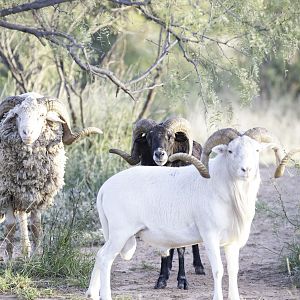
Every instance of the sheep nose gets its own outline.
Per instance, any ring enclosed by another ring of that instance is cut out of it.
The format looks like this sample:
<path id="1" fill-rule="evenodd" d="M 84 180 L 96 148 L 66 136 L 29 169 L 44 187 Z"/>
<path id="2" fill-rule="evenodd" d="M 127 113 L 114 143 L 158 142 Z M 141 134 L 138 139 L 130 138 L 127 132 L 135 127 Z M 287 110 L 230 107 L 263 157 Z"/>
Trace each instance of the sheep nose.
<path id="1" fill-rule="evenodd" d="M 27 128 L 25 128 L 24 130 L 23 128 L 23 133 L 26 137 L 27 136 L 31 135 L 33 131 L 31 129 Z"/>
<path id="2" fill-rule="evenodd" d="M 249 167 L 243 167 L 240 169 L 244 172 L 250 172 L 251 170 L 251 168 Z"/>
<path id="3" fill-rule="evenodd" d="M 166 151 L 162 150 L 156 150 L 154 153 L 155 157 L 160 160 L 167 154 Z"/>

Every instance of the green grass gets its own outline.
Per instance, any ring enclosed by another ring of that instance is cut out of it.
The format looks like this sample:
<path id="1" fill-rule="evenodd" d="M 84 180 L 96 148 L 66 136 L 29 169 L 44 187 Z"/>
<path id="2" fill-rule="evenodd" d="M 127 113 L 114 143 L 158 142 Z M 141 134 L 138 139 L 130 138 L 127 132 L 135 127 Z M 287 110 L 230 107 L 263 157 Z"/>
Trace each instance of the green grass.
<path id="1" fill-rule="evenodd" d="M 37 288 L 35 284 L 32 280 L 32 279 L 27 276 L 25 276 L 15 272 L 13 272 L 11 268 L 8 268 L 1 272 L 0 281 L 0 293 L 3 294 L 7 293 L 16 295 L 17 297 L 21 299 L 32 300 L 37 299 L 37 297 L 42 296 L 40 292 Z"/>

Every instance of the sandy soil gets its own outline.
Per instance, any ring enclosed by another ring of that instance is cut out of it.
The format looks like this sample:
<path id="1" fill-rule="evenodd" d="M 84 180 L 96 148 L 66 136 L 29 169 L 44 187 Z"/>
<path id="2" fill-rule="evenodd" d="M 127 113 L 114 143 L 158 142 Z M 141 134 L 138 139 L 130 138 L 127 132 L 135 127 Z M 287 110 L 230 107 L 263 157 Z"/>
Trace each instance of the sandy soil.
<path id="1" fill-rule="evenodd" d="M 272 177 L 273 168 L 261 168 L 262 181 L 256 215 L 252 227 L 250 238 L 240 254 L 239 288 L 242 299 L 272 299 L 285 300 L 300 299 L 300 291 L 293 287 L 291 280 L 282 267 L 286 250 L 285 245 L 292 240 L 293 228 L 288 222 L 279 216 L 283 212 L 279 198 L 280 193 L 287 213 L 291 218 L 299 213 L 300 175 L 294 170 L 280 179 L 275 181 Z M 174 254 L 173 269 L 171 273 L 167 288 L 160 290 L 153 289 L 159 273 L 160 257 L 156 250 L 139 241 L 137 250 L 132 260 L 128 262 L 118 257 L 114 263 L 112 273 L 112 287 L 113 295 L 117 300 L 140 299 L 212 299 L 213 280 L 208 260 L 203 246 L 200 247 L 201 257 L 205 267 L 206 275 L 195 275 L 192 263 L 192 252 L 190 247 L 186 249 L 186 272 L 189 284 L 189 290 L 177 290 L 177 258 Z M 227 300 L 228 280 L 226 270 L 223 281 L 224 296 Z M 82 295 L 83 291 L 74 292 L 74 298 Z M 64 299 L 73 299 L 68 294 Z M 0 294 L 0 300 L 5 299 Z M 274 188 L 275 183 L 279 192 Z M 223 256 L 224 267 L 226 267 L 225 261 Z"/>

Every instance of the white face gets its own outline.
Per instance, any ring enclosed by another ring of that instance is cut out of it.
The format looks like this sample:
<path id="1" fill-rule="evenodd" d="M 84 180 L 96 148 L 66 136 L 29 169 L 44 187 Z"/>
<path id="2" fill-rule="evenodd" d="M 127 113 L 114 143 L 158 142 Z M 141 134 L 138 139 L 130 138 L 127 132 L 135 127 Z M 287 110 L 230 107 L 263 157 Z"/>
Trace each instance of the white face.
<path id="1" fill-rule="evenodd" d="M 16 123 L 18 130 L 19 135 L 25 145 L 31 145 L 38 139 L 47 120 L 64 123 L 55 112 L 47 112 L 46 105 L 38 103 L 36 99 L 28 98 L 23 101 L 23 102 L 12 109 L 7 115 L 4 123 L 14 118 L 16 119 Z"/>
<path id="2" fill-rule="evenodd" d="M 16 114 L 16 122 L 18 129 L 19 134 L 22 140 L 25 144 L 30 145 L 34 143 L 39 137 L 46 120 L 47 112 L 45 105 L 39 104 L 35 101 L 36 103 L 31 102 L 30 107 L 22 107 L 22 104 Z"/>
<path id="3" fill-rule="evenodd" d="M 259 153 L 262 148 L 261 144 L 247 136 L 242 136 L 237 138 L 232 141 L 227 145 L 221 145 L 217 146 L 212 150 L 215 152 L 226 156 L 227 164 L 229 172 L 232 176 L 241 180 L 250 180 L 254 178 L 259 170 Z"/>

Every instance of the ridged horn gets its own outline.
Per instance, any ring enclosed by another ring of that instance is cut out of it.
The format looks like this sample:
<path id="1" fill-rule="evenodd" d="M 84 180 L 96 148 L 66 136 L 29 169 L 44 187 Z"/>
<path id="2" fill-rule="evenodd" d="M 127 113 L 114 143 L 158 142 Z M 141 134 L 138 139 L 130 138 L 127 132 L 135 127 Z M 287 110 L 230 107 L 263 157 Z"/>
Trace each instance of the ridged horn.
<path id="1" fill-rule="evenodd" d="M 256 127 L 246 131 L 243 135 L 246 135 L 260 143 L 273 143 L 274 145 L 273 149 L 276 159 L 277 166 L 281 161 L 282 156 L 282 148 L 277 138 L 265 128 L 261 127 Z"/>
<path id="2" fill-rule="evenodd" d="M 125 161 L 131 165 L 135 165 L 139 163 L 141 159 L 133 157 L 129 154 L 124 151 L 117 149 L 111 148 L 113 149 L 109 149 L 109 153 L 117 154 L 118 155 L 122 157 Z"/>
<path id="3" fill-rule="evenodd" d="M 283 176 L 285 169 L 286 166 L 289 161 L 292 157 L 294 155 L 299 152 L 300 152 L 300 148 L 296 148 L 298 149 L 294 149 L 287 153 L 281 161 L 276 170 L 274 176 L 275 178 L 279 178 L 279 177 Z"/>
<path id="4" fill-rule="evenodd" d="M 204 164 L 199 160 L 193 156 L 186 153 L 177 153 L 170 156 L 169 159 L 170 162 L 175 162 L 173 161 L 179 160 L 184 161 L 184 162 L 193 164 L 197 169 L 203 178 L 210 178 L 209 172 L 208 171 Z"/>
<path id="5" fill-rule="evenodd" d="M 132 143 L 131 154 L 129 154 L 122 150 L 118 149 L 110 149 L 109 152 L 110 153 L 116 154 L 120 156 L 131 165 L 135 165 L 139 163 L 140 161 L 140 155 L 138 147 L 135 140 L 143 134 L 145 134 L 153 128 L 156 124 L 155 120 L 149 119 L 142 119 L 138 121 L 137 121 L 133 128 Z"/>
<path id="6" fill-rule="evenodd" d="M 0 103 L 0 121 L 3 118 L 4 114 L 11 110 L 13 108 L 17 105 L 21 103 L 25 98 L 18 96 L 10 96 L 6 98 Z"/>
<path id="7" fill-rule="evenodd" d="M 174 133 L 181 132 L 185 134 L 187 136 L 189 145 L 189 150 L 188 154 L 192 155 L 193 141 L 193 140 L 191 136 L 191 126 L 189 122 L 185 119 L 180 117 L 174 117 L 166 120 L 163 124 L 167 129 L 174 132 Z"/>
<path id="8" fill-rule="evenodd" d="M 63 135 L 62 139 L 64 144 L 69 145 L 79 140 L 80 138 L 88 136 L 93 133 L 99 134 L 103 133 L 101 129 L 94 127 L 88 127 L 84 129 L 79 132 L 74 133 L 72 132 L 70 122 L 69 115 L 66 109 L 64 104 L 59 100 L 55 98 L 50 98 L 44 97 L 37 100 L 42 101 L 46 104 L 46 106 L 48 111 L 53 111 L 57 113 L 65 123 L 61 124 L 63 125 Z"/>
<path id="9" fill-rule="evenodd" d="M 213 148 L 218 145 L 223 144 L 228 144 L 234 139 L 239 136 L 240 136 L 240 134 L 236 129 L 230 128 L 224 128 L 226 129 L 221 129 L 213 133 L 207 140 L 203 147 L 201 158 L 201 161 L 209 172 L 208 164 L 209 160 L 209 156 Z"/>

